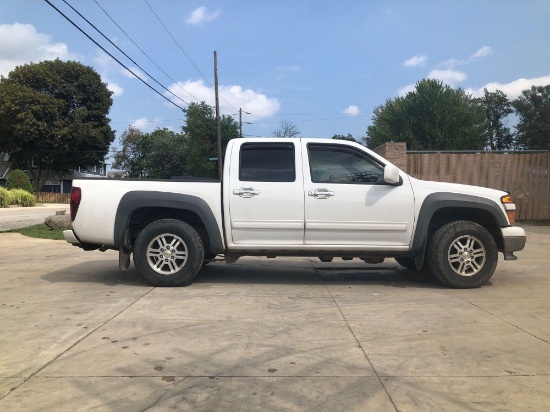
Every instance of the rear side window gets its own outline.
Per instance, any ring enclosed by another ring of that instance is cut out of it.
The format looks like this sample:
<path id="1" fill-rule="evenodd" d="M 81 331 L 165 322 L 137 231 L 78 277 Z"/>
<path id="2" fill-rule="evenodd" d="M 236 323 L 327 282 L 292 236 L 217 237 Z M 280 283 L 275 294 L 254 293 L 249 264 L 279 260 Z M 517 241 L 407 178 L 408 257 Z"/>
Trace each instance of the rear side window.
<path id="1" fill-rule="evenodd" d="M 272 182 L 292 182 L 296 179 L 294 143 L 246 143 L 241 146 L 240 153 L 240 162 L 239 181 Z"/>

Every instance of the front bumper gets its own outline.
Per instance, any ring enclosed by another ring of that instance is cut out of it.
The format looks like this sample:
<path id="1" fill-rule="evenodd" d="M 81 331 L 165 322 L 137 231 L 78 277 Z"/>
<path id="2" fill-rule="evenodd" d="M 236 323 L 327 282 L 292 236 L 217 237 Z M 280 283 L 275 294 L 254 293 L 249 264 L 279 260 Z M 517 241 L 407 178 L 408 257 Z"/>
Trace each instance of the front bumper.
<path id="1" fill-rule="evenodd" d="M 522 250 L 524 249 L 526 242 L 526 237 L 524 229 L 516 226 L 511 226 L 509 227 L 501 228 L 502 238 L 502 243 L 501 248 L 503 253 L 509 253 Z"/>
<path id="2" fill-rule="evenodd" d="M 73 230 L 64 230 L 63 233 L 63 235 L 66 241 L 74 245 L 76 245 L 80 244 L 80 242 L 76 237 Z"/>

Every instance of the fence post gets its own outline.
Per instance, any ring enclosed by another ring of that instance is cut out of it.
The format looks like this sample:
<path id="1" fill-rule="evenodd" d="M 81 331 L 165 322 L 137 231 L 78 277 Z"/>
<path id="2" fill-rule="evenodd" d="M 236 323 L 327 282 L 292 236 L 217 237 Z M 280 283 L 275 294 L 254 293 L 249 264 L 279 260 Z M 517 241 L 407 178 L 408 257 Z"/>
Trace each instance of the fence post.
<path id="1" fill-rule="evenodd" d="M 407 162 L 406 143 L 402 142 L 387 142 L 375 148 L 373 151 L 386 159 L 402 170 L 406 172 L 407 170 Z"/>

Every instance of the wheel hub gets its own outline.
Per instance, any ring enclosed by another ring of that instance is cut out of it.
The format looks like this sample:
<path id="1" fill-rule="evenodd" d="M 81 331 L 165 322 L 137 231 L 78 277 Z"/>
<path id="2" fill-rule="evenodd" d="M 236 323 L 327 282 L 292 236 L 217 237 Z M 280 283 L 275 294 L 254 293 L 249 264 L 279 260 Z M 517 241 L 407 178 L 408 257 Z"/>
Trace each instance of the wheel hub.
<path id="1" fill-rule="evenodd" d="M 473 276 L 480 272 L 485 265 L 486 257 L 486 252 L 485 247 L 481 241 L 474 236 L 469 235 L 465 235 L 454 240 L 451 244 L 448 251 L 448 261 L 451 268 L 460 276 Z"/>
<path id="2" fill-rule="evenodd" d="M 149 244 L 147 248 L 147 260 L 151 268 L 162 275 L 170 275 L 182 269 L 187 261 L 188 250 L 186 245 L 182 238 L 173 234 L 161 234 L 163 235 L 156 236 Z"/>

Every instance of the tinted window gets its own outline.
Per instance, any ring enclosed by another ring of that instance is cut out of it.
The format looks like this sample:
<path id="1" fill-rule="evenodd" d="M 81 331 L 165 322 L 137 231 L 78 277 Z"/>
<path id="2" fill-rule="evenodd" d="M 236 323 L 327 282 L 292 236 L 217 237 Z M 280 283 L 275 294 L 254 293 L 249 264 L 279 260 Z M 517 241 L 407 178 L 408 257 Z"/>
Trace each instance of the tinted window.
<path id="1" fill-rule="evenodd" d="M 295 165 L 294 144 L 290 143 L 265 143 L 261 144 L 251 143 L 241 145 L 240 158 L 240 164 L 239 181 L 246 181 L 283 182 L 291 182 L 295 181 Z"/>
<path id="2" fill-rule="evenodd" d="M 349 147 L 345 147 L 333 145 L 316 145 L 310 144 L 308 148 L 311 178 L 314 183 L 384 183 L 384 175 L 383 166 L 359 150 Z"/>

